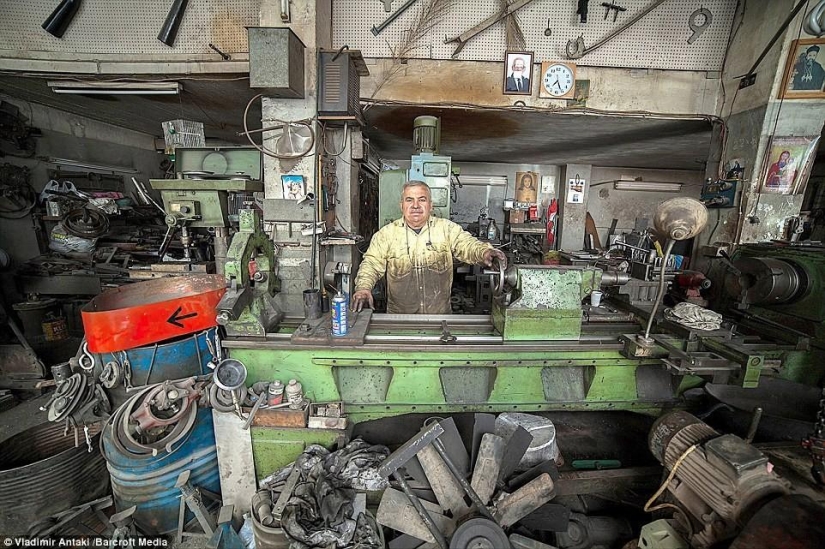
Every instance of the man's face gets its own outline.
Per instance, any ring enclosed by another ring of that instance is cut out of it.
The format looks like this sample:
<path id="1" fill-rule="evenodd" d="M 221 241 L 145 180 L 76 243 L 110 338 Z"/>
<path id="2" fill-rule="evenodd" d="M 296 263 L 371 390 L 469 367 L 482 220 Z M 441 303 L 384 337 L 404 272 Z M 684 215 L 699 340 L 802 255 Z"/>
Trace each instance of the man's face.
<path id="1" fill-rule="evenodd" d="M 422 228 L 427 222 L 433 207 L 428 190 L 422 186 L 413 186 L 405 189 L 402 195 L 401 206 L 403 218 L 407 225 L 415 229 Z"/>
<path id="2" fill-rule="evenodd" d="M 809 51 L 806 56 L 806 60 L 808 63 L 812 63 L 816 58 L 818 53 L 817 51 Z"/>
<path id="3" fill-rule="evenodd" d="M 524 61 L 520 58 L 516 58 L 513 62 L 513 71 L 519 73 L 523 73 L 525 69 Z"/>

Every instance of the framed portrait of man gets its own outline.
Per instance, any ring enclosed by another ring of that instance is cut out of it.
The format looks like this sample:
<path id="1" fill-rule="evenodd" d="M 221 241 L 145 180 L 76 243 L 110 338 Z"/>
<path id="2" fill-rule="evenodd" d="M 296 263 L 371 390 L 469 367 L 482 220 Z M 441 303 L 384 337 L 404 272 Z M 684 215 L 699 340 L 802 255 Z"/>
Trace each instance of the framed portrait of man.
<path id="1" fill-rule="evenodd" d="M 505 57 L 505 66 L 503 78 L 503 93 L 510 95 L 532 95 L 532 74 L 533 60 L 534 56 L 533 52 L 506 52 Z"/>
<path id="2" fill-rule="evenodd" d="M 782 86 L 779 93 L 779 98 L 792 99 L 825 98 L 825 50 L 825 38 L 796 40 L 792 43 L 786 63 Z"/>

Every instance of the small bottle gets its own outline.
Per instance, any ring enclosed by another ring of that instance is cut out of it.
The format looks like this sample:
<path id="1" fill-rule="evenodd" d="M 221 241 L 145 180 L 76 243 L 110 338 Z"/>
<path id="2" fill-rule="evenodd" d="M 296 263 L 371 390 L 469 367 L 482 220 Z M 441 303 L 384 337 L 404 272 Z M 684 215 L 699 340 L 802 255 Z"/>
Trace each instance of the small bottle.
<path id="1" fill-rule="evenodd" d="M 284 390 L 284 385 L 280 380 L 276 380 L 269 384 L 268 393 L 268 404 L 272 406 L 281 404 L 283 400 Z"/>
<path id="2" fill-rule="evenodd" d="M 298 409 L 302 408 L 303 402 L 303 392 L 301 383 L 294 379 L 290 379 L 285 389 L 285 395 L 291 409 Z"/>
<path id="3" fill-rule="evenodd" d="M 491 241 L 497 241 L 499 237 L 499 230 L 496 223 L 495 219 L 490 218 L 490 222 L 488 228 L 487 239 Z"/>

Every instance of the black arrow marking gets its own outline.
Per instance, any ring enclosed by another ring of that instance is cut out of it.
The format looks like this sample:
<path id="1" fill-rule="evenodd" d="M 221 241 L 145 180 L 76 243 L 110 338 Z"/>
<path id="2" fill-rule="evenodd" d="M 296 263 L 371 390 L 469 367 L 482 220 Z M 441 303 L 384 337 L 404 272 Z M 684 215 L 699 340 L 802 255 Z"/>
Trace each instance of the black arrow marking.
<path id="1" fill-rule="evenodd" d="M 190 314 L 179 315 L 182 309 L 182 306 L 179 306 L 172 314 L 167 320 L 167 322 L 181 328 L 184 328 L 184 324 L 180 321 L 190 318 L 196 317 L 198 314 L 197 312 L 189 313 Z"/>

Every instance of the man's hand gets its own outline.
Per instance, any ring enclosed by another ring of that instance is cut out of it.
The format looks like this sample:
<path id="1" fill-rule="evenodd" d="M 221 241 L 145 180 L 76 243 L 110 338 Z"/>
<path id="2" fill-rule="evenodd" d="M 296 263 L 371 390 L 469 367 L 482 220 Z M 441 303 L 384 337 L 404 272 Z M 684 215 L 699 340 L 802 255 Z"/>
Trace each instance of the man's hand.
<path id="1" fill-rule="evenodd" d="M 506 255 L 501 251 L 492 247 L 491 249 L 486 250 L 483 257 L 483 261 L 486 266 L 492 267 L 492 261 L 495 257 L 505 269 L 506 267 Z"/>
<path id="2" fill-rule="evenodd" d="M 365 303 L 369 304 L 369 308 L 374 309 L 374 302 L 371 290 L 358 290 L 353 294 L 352 299 L 352 303 L 351 307 L 353 311 L 361 311 L 363 308 Z"/>

